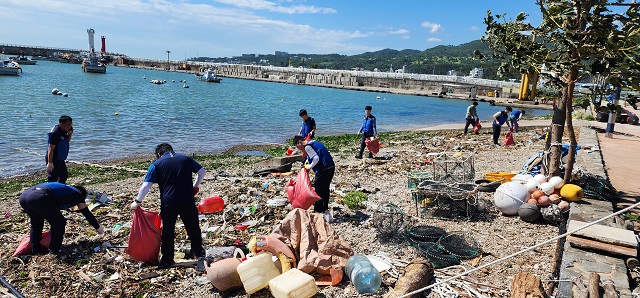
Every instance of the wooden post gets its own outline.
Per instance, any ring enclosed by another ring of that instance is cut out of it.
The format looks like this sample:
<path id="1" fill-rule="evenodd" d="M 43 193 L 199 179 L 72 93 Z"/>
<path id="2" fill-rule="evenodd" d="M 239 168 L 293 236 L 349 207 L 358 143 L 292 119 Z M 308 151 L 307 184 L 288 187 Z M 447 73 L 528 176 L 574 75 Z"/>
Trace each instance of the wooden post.
<path id="1" fill-rule="evenodd" d="M 511 298 L 548 298 L 542 286 L 540 278 L 530 273 L 526 272 L 519 272 L 515 277 L 512 284 L 511 289 Z"/>
<path id="2" fill-rule="evenodd" d="M 617 292 L 613 283 L 611 280 L 607 280 L 603 282 L 604 293 L 603 298 L 618 298 L 619 296 L 618 292 Z"/>

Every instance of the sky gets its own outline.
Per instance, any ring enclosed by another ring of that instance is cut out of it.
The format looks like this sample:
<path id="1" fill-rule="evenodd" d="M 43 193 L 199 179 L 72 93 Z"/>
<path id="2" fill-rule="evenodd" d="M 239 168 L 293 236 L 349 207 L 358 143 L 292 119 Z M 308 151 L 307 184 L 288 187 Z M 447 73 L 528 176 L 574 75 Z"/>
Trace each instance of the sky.
<path id="1" fill-rule="evenodd" d="M 520 11 L 529 14 L 528 20 L 535 25 L 540 24 L 540 13 L 533 0 L 398 0 L 394 1 L 364 0 L 100 0 L 2 0 L 0 12 L 0 44 L 8 44 L 76 49 L 88 49 L 87 28 L 95 29 L 95 49 L 100 50 L 100 36 L 106 36 L 106 50 L 136 58 L 167 59 L 167 50 L 172 61 L 193 57 L 231 57 L 246 54 L 273 54 L 275 50 L 296 54 L 332 54 L 353 55 L 385 49 L 401 50 L 405 49 L 424 50 L 440 45 L 457 45 L 477 40 L 485 34 L 483 21 L 489 9 L 495 14 L 507 13 L 507 19 L 514 19 Z"/>

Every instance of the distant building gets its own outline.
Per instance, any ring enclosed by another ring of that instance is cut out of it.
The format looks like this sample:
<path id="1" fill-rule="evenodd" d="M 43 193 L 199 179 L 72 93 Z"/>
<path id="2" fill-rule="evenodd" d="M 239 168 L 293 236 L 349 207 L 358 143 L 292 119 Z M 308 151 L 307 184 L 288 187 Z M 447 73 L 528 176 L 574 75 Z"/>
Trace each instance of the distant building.
<path id="1" fill-rule="evenodd" d="M 462 76 L 462 73 L 458 72 L 460 71 L 455 70 L 451 70 L 447 72 L 447 75 L 452 76 Z"/>
<path id="2" fill-rule="evenodd" d="M 281 51 L 274 51 L 274 55 L 277 56 L 288 56 L 289 54 L 287 52 Z"/>
<path id="3" fill-rule="evenodd" d="M 469 77 L 478 78 L 483 78 L 483 68 L 474 68 L 470 71 L 469 76 Z"/>

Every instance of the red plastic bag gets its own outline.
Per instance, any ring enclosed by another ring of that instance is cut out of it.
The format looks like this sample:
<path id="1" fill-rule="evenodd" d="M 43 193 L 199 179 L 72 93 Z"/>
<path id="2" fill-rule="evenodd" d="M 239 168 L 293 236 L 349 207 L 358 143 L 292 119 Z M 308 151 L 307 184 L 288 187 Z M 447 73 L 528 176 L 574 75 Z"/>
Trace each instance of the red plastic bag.
<path id="1" fill-rule="evenodd" d="M 161 218 L 159 213 L 155 211 L 144 210 L 143 208 L 137 208 L 134 212 L 131 229 L 128 241 L 128 246 L 125 250 L 135 261 L 157 264 L 159 255 L 161 242 Z"/>
<path id="2" fill-rule="evenodd" d="M 380 147 L 380 144 L 378 138 L 372 137 L 365 139 L 365 144 L 367 148 L 372 154 L 372 155 L 376 155 L 379 151 Z"/>
<path id="3" fill-rule="evenodd" d="M 15 251 L 12 256 L 17 256 L 29 254 L 33 251 L 30 245 L 30 236 L 26 235 L 21 241 L 18 247 Z M 41 247 L 48 249 L 50 244 L 51 238 L 50 232 L 48 231 L 43 233 L 42 234 L 42 238 L 40 242 Z"/>
<path id="4" fill-rule="evenodd" d="M 513 135 L 513 129 L 510 129 L 509 133 L 507 134 L 503 144 L 505 146 L 515 145 L 515 141 Z"/>
<path id="5" fill-rule="evenodd" d="M 315 191 L 315 190 L 311 183 L 308 172 L 304 167 L 298 174 L 295 179 L 291 179 L 287 185 L 286 190 L 287 190 L 288 198 L 291 203 L 293 208 L 301 208 L 306 210 L 313 204 L 317 201 L 321 199 Z"/>
<path id="6" fill-rule="evenodd" d="M 476 119 L 476 123 L 474 127 L 474 133 L 479 133 L 479 131 L 482 127 L 479 119 L 479 118 Z"/>

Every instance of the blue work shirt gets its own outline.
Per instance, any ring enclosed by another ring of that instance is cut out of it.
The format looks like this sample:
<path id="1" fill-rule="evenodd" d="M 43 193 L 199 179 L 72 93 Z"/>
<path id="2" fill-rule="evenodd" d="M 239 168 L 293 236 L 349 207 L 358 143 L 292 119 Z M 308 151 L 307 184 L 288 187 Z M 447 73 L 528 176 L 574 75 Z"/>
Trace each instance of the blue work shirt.
<path id="1" fill-rule="evenodd" d="M 59 210 L 64 210 L 76 205 L 79 203 L 84 203 L 85 199 L 82 195 L 79 190 L 69 185 L 57 182 L 46 182 L 33 186 L 32 189 L 43 190 L 49 190 L 51 196 L 59 207 Z"/>
<path id="2" fill-rule="evenodd" d="M 191 158 L 182 154 L 167 152 L 149 166 L 144 182 L 158 183 L 160 191 L 160 198 L 163 206 L 174 203 L 194 202 L 192 174 L 197 172 L 203 167 Z"/>
<path id="3" fill-rule="evenodd" d="M 310 146 L 317 155 L 319 159 L 318 163 L 313 167 L 313 171 L 316 173 L 323 170 L 335 167 L 334 161 L 331 155 L 322 142 L 314 141 L 312 140 L 307 143 L 306 146 Z M 308 163 L 311 163 L 314 156 L 313 154 L 308 154 L 307 159 Z"/>
<path id="4" fill-rule="evenodd" d="M 301 128 L 301 136 L 306 137 L 309 133 L 313 131 L 313 130 L 316 125 L 314 118 L 310 117 L 308 117 L 307 120 L 303 120 Z M 315 137 L 314 136 L 314 133 L 312 133 L 311 138 Z"/>
<path id="5" fill-rule="evenodd" d="M 54 160 L 63 161 L 67 159 L 69 150 L 69 146 L 68 133 L 60 128 L 59 125 L 55 125 L 48 134 L 48 145 L 55 145 L 53 152 L 53 156 Z"/>
<path id="6" fill-rule="evenodd" d="M 496 126 L 500 126 L 504 124 L 508 119 L 509 114 L 504 111 L 501 111 L 497 113 L 493 116 L 498 120 L 497 124 L 495 119 L 493 122 L 493 125 Z"/>
<path id="7" fill-rule="evenodd" d="M 359 131 L 360 133 L 377 135 L 376 119 L 374 115 L 364 116 L 361 127 Z"/>

